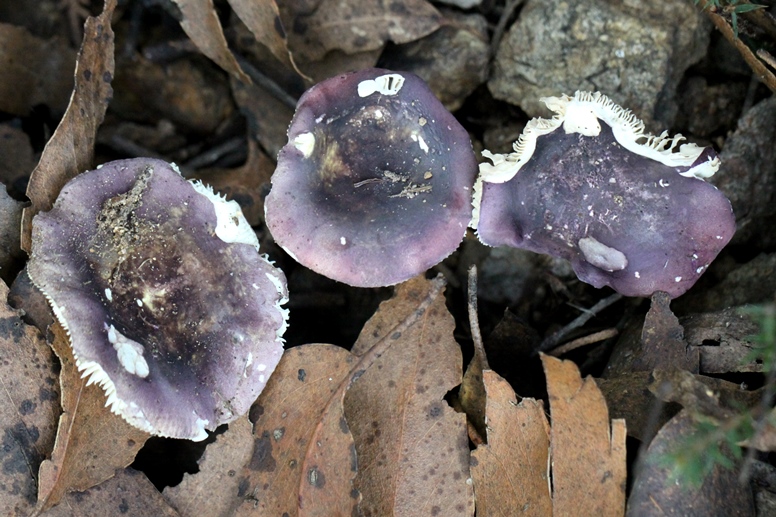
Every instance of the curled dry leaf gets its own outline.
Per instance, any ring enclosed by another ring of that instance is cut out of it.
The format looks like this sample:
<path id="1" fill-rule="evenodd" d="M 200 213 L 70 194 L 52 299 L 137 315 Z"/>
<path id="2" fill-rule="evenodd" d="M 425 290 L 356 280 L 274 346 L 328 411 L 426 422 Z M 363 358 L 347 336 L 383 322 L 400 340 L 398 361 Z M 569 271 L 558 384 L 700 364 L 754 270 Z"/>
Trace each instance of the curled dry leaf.
<path id="1" fill-rule="evenodd" d="M 298 72 L 300 75 L 304 76 L 297 68 L 287 47 L 287 35 L 275 0 L 228 0 L 230 5 L 237 15 L 249 29 L 257 41 L 266 46 L 279 61 Z"/>
<path id="2" fill-rule="evenodd" d="M 7 305 L 8 287 L 0 280 L 0 428 L 2 432 L 0 443 L 0 516 L 29 515 L 36 501 L 37 472 L 40 464 L 50 452 L 54 444 L 56 419 L 59 412 L 59 391 L 53 353 L 37 330 L 23 323 L 18 312 Z"/>
<path id="3" fill-rule="evenodd" d="M 465 415 L 454 412 L 444 399 L 447 392 L 461 383 L 461 351 L 453 336 L 455 324 L 445 305 L 445 298 L 439 295 L 415 324 L 402 332 L 389 330 L 413 313 L 430 291 L 430 282 L 419 277 L 398 286 L 394 298 L 382 303 L 376 314 L 365 326 L 353 350 L 357 353 L 372 349 L 386 335 L 395 342 L 356 381 L 345 396 L 345 414 L 355 442 L 358 459 L 358 473 L 354 484 L 364 497 L 361 506 L 362 514 L 371 516 L 394 515 L 400 516 L 433 515 L 446 516 L 473 515 L 474 507 L 473 491 L 469 474 L 469 451 Z"/>
<path id="4" fill-rule="evenodd" d="M 181 483 L 173 487 L 164 488 L 163 494 L 168 503 L 177 510 L 182 517 L 200 517 L 204 515 L 211 517 L 229 516 L 234 505 L 240 479 L 236 474 L 246 465 L 252 455 L 253 449 L 252 425 L 246 415 L 229 424 L 229 428 L 217 437 L 216 441 L 208 446 L 198 462 L 199 472 L 192 474 L 185 474 Z"/>
<path id="5" fill-rule="evenodd" d="M 24 209 L 22 221 L 22 233 L 21 246 L 26 251 L 30 251 L 32 218 L 37 212 L 50 210 L 63 185 L 82 171 L 91 169 L 97 128 L 101 123 L 112 95 L 111 83 L 114 72 L 114 36 L 111 26 L 111 19 L 117 0 L 106 0 L 104 10 L 99 16 L 88 18 L 85 25 L 83 43 L 78 56 L 75 73 L 75 86 L 64 116 L 45 148 L 37 167 L 32 172 L 26 193 L 32 205 Z"/>
<path id="6" fill-rule="evenodd" d="M 480 445 L 471 455 L 471 471 L 477 498 L 477 516 L 502 516 L 520 514 L 540 517 L 552 515 L 552 506 L 549 477 L 549 427 L 542 402 L 534 399 L 524 399 L 518 404 L 512 387 L 501 377 L 491 370 L 486 370 L 483 375 L 487 397 L 486 413 L 487 423 L 487 444 Z"/>
<path id="7" fill-rule="evenodd" d="M 201 52 L 230 74 L 244 82 L 250 83 L 250 79 L 241 68 L 228 47 L 224 33 L 213 4 L 213 0 L 173 0 L 182 13 L 181 27 Z"/>
<path id="8" fill-rule="evenodd" d="M 139 517 L 177 517 L 179 514 L 169 506 L 159 492 L 143 473 L 130 469 L 123 469 L 116 472 L 115 476 L 95 487 L 80 493 L 75 493 L 67 495 L 61 504 L 41 514 L 40 517 L 106 516 Z"/>
<path id="9" fill-rule="evenodd" d="M 101 387 L 95 384 L 88 384 L 77 369 L 68 337 L 58 322 L 51 327 L 53 338 L 52 346 L 61 363 L 60 379 L 63 409 L 51 458 L 41 464 L 39 478 L 38 500 L 40 509 L 47 509 L 59 503 L 68 491 L 83 491 L 95 486 L 112 477 L 117 469 L 121 469 L 132 463 L 136 454 L 150 435 L 132 426 L 105 407 L 105 395 Z"/>
<path id="10" fill-rule="evenodd" d="M 625 420 L 610 420 L 605 400 L 592 378 L 582 379 L 576 366 L 573 362 L 542 355 L 542 361 L 546 375 L 552 422 L 551 434 L 553 509 L 555 515 L 577 515 L 622 516 L 625 505 L 626 457 L 625 441 L 626 433 Z"/>

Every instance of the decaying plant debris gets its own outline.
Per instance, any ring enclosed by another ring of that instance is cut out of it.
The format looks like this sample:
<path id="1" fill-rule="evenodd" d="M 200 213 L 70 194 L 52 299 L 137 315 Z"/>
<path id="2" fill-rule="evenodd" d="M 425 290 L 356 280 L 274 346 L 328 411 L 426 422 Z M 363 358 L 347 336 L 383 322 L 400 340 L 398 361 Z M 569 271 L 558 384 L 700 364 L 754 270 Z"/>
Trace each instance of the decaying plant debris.
<path id="1" fill-rule="evenodd" d="M 272 0 L 45 0 L 0 3 L 0 218 L 0 426 L 0 515 L 409 515 L 654 515 L 658 507 L 681 515 L 699 508 L 729 515 L 765 515 L 776 503 L 774 452 L 776 240 L 776 78 L 776 5 L 723 0 L 644 2 L 533 0 L 399 0 L 276 2 Z M 673 299 L 660 291 L 648 299 L 623 296 L 579 282 L 568 262 L 519 249 L 485 247 L 470 230 L 456 251 L 426 273 L 391 287 L 352 288 L 306 269 L 275 243 L 264 221 L 264 201 L 299 98 L 312 85 L 345 72 L 373 67 L 417 74 L 465 129 L 480 163 L 482 150 L 506 155 L 532 117 L 552 117 L 539 98 L 599 91 L 640 118 L 649 133 L 682 133 L 692 144 L 715 149 L 720 169 L 708 181 L 729 199 L 737 221 L 735 236 L 688 291 Z M 201 180 L 239 204 L 264 253 L 287 278 L 290 314 L 282 359 L 248 412 L 199 442 L 151 437 L 109 412 L 103 391 L 80 375 L 67 334 L 26 272 L 36 214 L 50 211 L 67 181 L 112 160 L 142 157 L 176 163 L 185 179 Z"/>

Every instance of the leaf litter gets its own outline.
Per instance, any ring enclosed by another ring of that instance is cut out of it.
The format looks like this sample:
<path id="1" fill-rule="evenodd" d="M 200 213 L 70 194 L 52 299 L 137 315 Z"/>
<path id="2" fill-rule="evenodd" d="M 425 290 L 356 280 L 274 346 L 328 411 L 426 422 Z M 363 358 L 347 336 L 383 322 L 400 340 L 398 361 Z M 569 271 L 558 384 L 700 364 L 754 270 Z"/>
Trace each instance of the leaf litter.
<path id="1" fill-rule="evenodd" d="M 149 435 L 129 424 L 105 407 L 105 393 L 98 384 L 90 384 L 77 369 L 67 335 L 60 325 L 56 324 L 52 326 L 53 339 L 52 347 L 61 365 L 60 379 L 63 411 L 60 417 L 56 441 L 50 458 L 41 464 L 38 495 L 39 509 L 45 510 L 57 504 L 68 491 L 82 491 L 97 485 L 113 476 L 117 470 L 129 466 Z"/>
<path id="2" fill-rule="evenodd" d="M 5 300 L 8 294 L 8 287 L 0 280 L 0 395 L 0 425 L 2 429 L 2 452 L 0 456 L 0 515 L 27 515 L 34 508 L 37 498 L 38 469 L 53 446 L 56 433 L 56 419 L 59 413 L 59 392 L 58 373 L 51 350 L 38 330 L 24 323 L 19 312 L 9 307 Z"/>
<path id="3" fill-rule="evenodd" d="M 469 452 L 465 416 L 454 411 L 445 400 L 446 393 L 461 383 L 461 351 L 453 337 L 454 320 L 447 310 L 443 296 L 438 296 L 415 324 L 401 332 L 397 331 L 403 318 L 413 314 L 428 295 L 429 285 L 425 280 L 415 279 L 399 286 L 393 299 L 383 302 L 375 315 L 365 326 L 352 351 L 362 356 L 387 339 L 393 342 L 356 381 L 345 396 L 345 416 L 354 438 L 358 461 L 355 486 L 362 495 L 361 511 L 368 516 L 393 515 L 407 516 L 418 515 L 473 515 L 474 499 L 468 464 Z"/>
<path id="4" fill-rule="evenodd" d="M 0 499 L 0 509 L 23 516 L 33 511 L 37 488 L 44 515 L 102 514 L 167 515 L 206 513 L 215 515 L 456 514 L 472 515 L 475 495 L 478 515 L 598 512 L 605 503 L 613 516 L 624 512 L 625 427 L 611 416 L 628 419 L 628 431 L 647 444 L 657 432 L 644 464 L 693 427 L 675 416 L 680 408 L 727 418 L 744 408 L 756 408 L 764 395 L 757 380 L 763 362 L 752 359 L 754 324 L 738 307 L 693 315 L 690 310 L 727 307 L 729 289 L 743 274 L 759 287 L 735 291 L 735 305 L 772 298 L 764 273 L 773 259 L 767 234 L 758 248 L 767 252 L 750 261 L 733 254 L 706 275 L 713 289 L 699 288 L 676 303 L 678 320 L 665 300 L 655 298 L 645 320 L 639 302 L 615 302 L 616 314 L 591 311 L 584 327 L 572 329 L 566 345 L 608 338 L 584 349 L 557 348 L 557 354 L 573 358 L 580 368 L 543 356 L 551 419 L 546 416 L 535 346 L 575 316 L 606 296 L 569 282 L 559 266 L 544 264 L 509 309 L 485 305 L 484 355 L 480 346 L 464 381 L 460 367 L 471 355 L 456 286 L 445 299 L 420 278 L 399 288 L 366 325 L 351 351 L 334 345 L 293 343 L 251 414 L 251 421 L 237 420 L 208 447 L 197 468 L 162 494 L 139 472 L 126 467 L 145 438 L 134 436 L 102 406 L 105 396 L 78 378 L 60 328 L 52 327 L 47 333 L 60 358 L 61 374 L 49 347 L 22 319 L 36 322 L 46 334 L 46 318 L 33 305 L 16 262 L 3 264 L 3 278 L 13 284 L 15 312 L 4 306 L 2 381 L 5 388 L 2 486 L 11 488 L 14 496 Z M 80 36 L 79 20 L 98 6 L 71 0 L 59 23 L 45 23 L 49 12 L 19 5 L 16 25 L 0 24 L 0 60 L 26 76 L 24 87 L 0 79 L 2 111 L 16 118 L 0 121 L 0 170 L 11 194 L 19 200 L 30 172 L 21 244 L 28 249 L 31 217 L 51 207 L 63 183 L 114 153 L 153 152 L 194 166 L 186 175 L 205 177 L 242 203 L 254 225 L 260 225 L 272 157 L 283 144 L 293 101 L 310 82 L 355 67 L 372 66 L 389 55 L 423 64 L 423 44 L 449 23 L 448 14 L 421 0 L 386 3 L 313 0 L 279 5 L 271 0 L 176 1 L 193 44 L 182 44 L 176 31 L 147 36 L 142 22 L 132 28 L 134 3 L 106 1 L 100 15 L 87 18 L 74 74 L 75 51 L 59 44 L 64 33 Z M 629 513 L 637 512 L 641 501 L 680 512 L 685 502 L 730 499 L 742 515 L 751 515 L 751 499 L 731 481 L 715 472 L 700 494 L 686 490 L 665 494 L 636 478 Z M 474 126 L 482 125 L 485 139 L 494 138 L 493 128 L 520 116 L 505 105 L 494 105 L 482 88 L 473 97 L 450 100 Z M 766 206 L 751 200 L 770 192 L 768 169 L 757 165 L 757 181 L 766 188 L 745 189 L 735 195 L 735 207 Z M 206 162 L 204 137 L 237 141 L 235 150 Z M 42 106 L 52 112 L 54 135 L 22 125 Z M 744 123 L 730 140 L 770 140 L 752 121 Z M 3 203 L 4 233 L 13 236 L 20 204 Z M 691 372 L 739 376 L 733 384 L 663 369 L 679 364 Z M 467 261 L 463 253 L 440 266 L 455 284 Z M 770 452 L 776 432 L 767 426 L 756 440 L 742 443 Z M 745 162 L 717 185 L 744 184 L 750 151 Z M 472 9 L 486 14 L 491 26 L 513 11 L 497 6 Z M 112 21 L 121 20 L 123 44 L 115 67 Z M 597 374 L 610 355 L 601 384 L 609 409 L 588 374 Z M 288 274 L 304 287 L 310 275 L 291 266 Z M 747 218 L 747 235 L 756 235 L 765 221 Z M 262 247 L 286 261 L 270 239 L 263 237 Z M 229 73 L 223 74 L 191 49 L 197 49 Z M 465 415 L 450 408 L 470 396 Z M 61 379 L 64 413 L 60 416 L 57 376 Z M 254 42 L 272 57 L 245 50 Z M 660 391 L 654 380 L 674 386 L 673 392 Z M 524 390 L 538 399 L 519 397 Z"/>

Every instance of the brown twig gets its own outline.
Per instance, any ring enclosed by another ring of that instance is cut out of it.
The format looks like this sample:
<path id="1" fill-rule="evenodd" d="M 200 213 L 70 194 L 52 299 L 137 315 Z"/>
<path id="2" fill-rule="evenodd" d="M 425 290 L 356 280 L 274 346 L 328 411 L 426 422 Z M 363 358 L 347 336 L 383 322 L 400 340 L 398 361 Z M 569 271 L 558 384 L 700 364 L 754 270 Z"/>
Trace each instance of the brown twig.
<path id="1" fill-rule="evenodd" d="M 471 330 L 471 335 L 475 352 L 475 356 L 479 355 L 482 370 L 489 369 L 489 365 L 487 359 L 479 326 L 478 316 L 477 285 L 477 269 L 476 265 L 472 265 L 469 269 L 468 274 L 468 295 L 467 302 L 469 319 Z"/>
<path id="2" fill-rule="evenodd" d="M 569 332 L 582 326 L 593 317 L 606 308 L 622 298 L 622 294 L 616 293 L 601 300 L 589 309 L 583 310 L 583 314 L 579 316 L 570 323 L 543 340 L 536 352 L 545 352 L 557 346 Z"/>
<path id="3" fill-rule="evenodd" d="M 773 93 L 776 93 L 776 76 L 765 65 L 734 32 L 732 28 L 725 18 L 707 8 L 707 2 L 702 1 L 701 6 L 715 26 L 723 35 L 739 52 L 745 61 L 753 71 L 757 78 L 761 80 Z"/>
<path id="4" fill-rule="evenodd" d="M 558 357 L 573 350 L 584 346 L 602 341 L 619 335 L 619 331 L 615 328 L 610 328 L 578 338 L 555 348 L 549 351 L 548 354 L 553 356 Z"/>
<path id="5" fill-rule="evenodd" d="M 522 4 L 524 0 L 509 0 L 506 4 L 497 25 L 495 27 L 491 41 L 490 52 L 491 58 L 495 56 L 496 52 L 506 30 L 508 23 L 516 9 Z"/>

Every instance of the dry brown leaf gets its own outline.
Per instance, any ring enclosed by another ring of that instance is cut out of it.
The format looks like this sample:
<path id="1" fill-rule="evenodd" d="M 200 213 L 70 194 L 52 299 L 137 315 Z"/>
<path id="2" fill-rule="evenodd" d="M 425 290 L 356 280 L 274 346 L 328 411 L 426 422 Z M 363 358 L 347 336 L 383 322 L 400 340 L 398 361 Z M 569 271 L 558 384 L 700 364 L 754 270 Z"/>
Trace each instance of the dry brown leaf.
<path id="1" fill-rule="evenodd" d="M 199 472 L 195 474 L 185 474 L 181 483 L 173 487 L 164 488 L 163 494 L 168 503 L 177 510 L 182 517 L 225 517 L 230 515 L 238 489 L 239 479 L 238 474 L 248 462 L 253 452 L 253 427 L 246 415 L 229 424 L 228 430 L 217 437 L 216 441 L 208 446 L 199 462 Z"/>
<path id="2" fill-rule="evenodd" d="M 213 4 L 213 0 L 173 0 L 180 10 L 182 15 L 181 26 L 188 36 L 201 52 L 227 72 L 245 83 L 251 83 L 250 79 L 241 68 L 228 47 L 224 33 Z"/>
<path id="3" fill-rule="evenodd" d="M 306 6 L 302 3 L 287 2 L 281 5 L 284 26 L 294 28 L 288 35 L 288 46 L 294 56 L 303 62 L 320 61 L 329 51 L 340 50 L 348 55 L 382 48 L 388 40 L 398 44 L 416 40 L 438 29 L 443 18 L 427 0 L 399 0 L 388 3 L 381 0 L 320 0 L 313 6 Z"/>
<path id="4" fill-rule="evenodd" d="M 23 323 L 18 313 L 7 305 L 8 287 L 0 280 L 0 426 L 2 430 L 2 440 L 0 444 L 0 516 L 28 515 L 36 501 L 38 467 L 53 447 L 57 417 L 59 413 L 59 392 L 55 360 L 50 348 L 37 330 Z"/>
<path id="5" fill-rule="evenodd" d="M 322 477 L 312 464 L 306 467 L 306 459 L 316 448 L 333 447 L 344 454 L 350 470 L 352 441 L 346 425 L 323 444 L 317 445 L 314 440 L 326 415 L 330 400 L 355 363 L 354 358 L 347 350 L 333 345 L 309 344 L 287 350 L 250 413 L 258 418 L 254 425 L 254 445 L 253 454 L 239 481 L 237 516 L 277 516 L 286 514 L 290 517 L 304 514 L 299 507 L 309 503 L 300 499 L 301 486 L 307 484 L 320 490 L 322 498 L 337 492 L 334 477 L 328 470 Z M 330 506 L 333 516 L 341 509 L 349 516 L 353 502 L 332 500 Z M 333 464 L 319 467 L 334 468 Z"/>
<path id="6" fill-rule="evenodd" d="M 640 460 L 640 468 L 636 475 L 628 504 L 628 515 L 635 517 L 695 516 L 706 515 L 744 517 L 755 515 L 751 486 L 738 482 L 738 469 L 727 470 L 717 464 L 699 486 L 692 486 L 685 479 L 670 479 L 671 466 L 665 462 L 667 455 L 673 451 L 691 437 L 697 426 L 686 410 L 682 410 L 665 425 L 657 434 L 645 454 Z"/>
<path id="7" fill-rule="evenodd" d="M 86 516 L 93 517 L 110 516 L 133 517 L 177 517 L 179 514 L 169 506 L 159 492 L 143 473 L 130 469 L 123 469 L 116 472 L 115 476 L 95 487 L 80 493 L 71 493 L 64 498 L 61 504 L 43 513 L 40 517 L 63 517 Z"/>
<path id="8" fill-rule="evenodd" d="M 358 472 L 355 483 L 364 497 L 360 507 L 365 516 L 474 515 L 473 493 L 469 473 L 469 453 L 465 415 L 454 412 L 444 399 L 445 394 L 461 382 L 461 351 L 453 337 L 454 321 L 446 308 L 444 296 L 438 296 L 416 324 L 401 332 L 390 330 L 414 312 L 432 288 L 430 281 L 418 277 L 397 287 L 395 297 L 381 304 L 376 314 L 365 326 L 354 348 L 357 354 L 370 349 L 387 334 L 394 343 L 356 381 L 345 396 L 345 414 L 355 441 L 358 459 Z"/>
<path id="9" fill-rule="evenodd" d="M 203 59 L 178 60 L 170 63 L 158 63 L 139 55 L 133 55 L 129 58 L 119 59 L 114 84 L 115 96 L 111 105 L 111 112 L 119 117 L 156 125 L 171 122 L 174 127 L 169 129 L 174 135 L 176 130 L 202 135 L 212 135 L 226 119 L 233 114 L 234 106 L 229 94 L 229 85 L 226 77 L 213 73 L 214 66 Z M 174 138 L 170 138 L 167 144 L 174 144 Z"/>
<path id="10" fill-rule="evenodd" d="M 34 105 L 43 104 L 48 106 L 56 113 L 62 113 L 66 106 L 73 83 L 72 69 L 75 62 L 75 54 L 64 41 L 55 39 L 44 40 L 34 36 L 22 27 L 0 23 L 0 68 L 3 72 L 0 81 L 0 110 L 20 116 L 27 116 Z"/>
<path id="11" fill-rule="evenodd" d="M 593 378 L 582 379 L 575 363 L 542 355 L 542 361 L 547 381 L 552 423 L 551 432 L 553 511 L 555 515 L 593 515 L 602 517 L 623 515 L 625 506 L 626 462 L 626 451 L 625 447 L 626 431 L 624 420 L 610 420 L 605 401 Z"/>
<path id="12" fill-rule="evenodd" d="M 651 372 L 630 372 L 613 377 L 597 378 L 596 383 L 606 399 L 608 409 L 611 417 L 625 420 L 628 434 L 644 443 L 649 443 L 660 428 L 682 408 L 678 405 L 671 403 L 665 404 L 650 392 L 649 386 L 652 381 Z"/>
<path id="13" fill-rule="evenodd" d="M 68 491 L 83 491 L 95 486 L 112 477 L 117 469 L 121 469 L 132 463 L 136 454 L 150 435 L 133 427 L 105 407 L 105 394 L 97 384 L 87 385 L 87 380 L 82 378 L 76 367 L 67 334 L 58 323 L 50 327 L 53 335 L 52 347 L 59 358 L 61 365 L 60 380 L 63 412 L 60 417 L 55 445 L 50 459 L 40 465 L 38 500 L 40 509 L 47 509 L 58 503 Z"/>
<path id="14" fill-rule="evenodd" d="M 237 15 L 251 32 L 256 40 L 267 47 L 277 59 L 290 68 L 303 75 L 296 66 L 287 46 L 287 34 L 282 22 L 277 4 L 274 0 L 228 0 L 230 5 Z"/>
<path id="15" fill-rule="evenodd" d="M 549 427 L 542 402 L 534 399 L 524 399 L 518 404 L 512 387 L 502 377 L 490 370 L 485 370 L 483 376 L 487 397 L 486 417 L 487 421 L 487 444 L 480 445 L 471 455 L 471 472 L 477 499 L 476 505 L 478 517 L 525 515 L 539 517 L 552 515 L 552 504 L 549 482 Z"/>
<path id="16" fill-rule="evenodd" d="M 83 43 L 78 56 L 75 73 L 75 87 L 64 116 L 45 148 L 37 167 L 32 171 L 27 190 L 27 195 L 32 205 L 23 211 L 21 248 L 29 252 L 31 243 L 31 224 L 33 216 L 40 211 L 47 211 L 51 208 L 59 192 L 66 182 L 92 166 L 96 132 L 103 119 L 112 94 L 111 82 L 114 74 L 114 36 L 110 23 L 117 0 L 106 0 L 103 12 L 98 17 L 89 17 L 85 23 Z"/>
<path id="17" fill-rule="evenodd" d="M 752 337 L 759 332 L 758 324 L 740 307 L 730 307 L 721 311 L 691 315 L 682 319 L 681 323 L 685 330 L 685 337 L 689 346 L 700 348 L 700 373 L 709 374 L 736 372 L 761 372 L 763 368 L 762 364 L 758 364 L 754 358 L 752 353 L 754 346 Z"/>
<path id="18" fill-rule="evenodd" d="M 420 296 L 408 301 L 409 309 L 394 325 L 385 327 L 382 333 L 372 335 L 373 344 L 360 358 L 336 346 L 319 344 L 296 347 L 286 352 L 251 412 L 257 419 L 254 429 L 254 453 L 240 480 L 236 515 L 264 515 L 313 516 L 350 515 L 357 510 L 360 494 L 351 484 L 357 470 L 356 452 L 343 409 L 343 399 L 350 386 L 394 345 L 404 333 L 410 333 L 425 321 L 425 314 L 444 288 L 444 279 L 438 278 L 426 284 L 426 289 L 419 291 Z"/>
<path id="19" fill-rule="evenodd" d="M 671 298 L 667 293 L 658 292 L 652 295 L 650 308 L 646 316 L 641 337 L 642 349 L 634 362 L 634 368 L 638 371 L 651 371 L 656 368 L 665 368 L 671 366 L 682 368 L 697 374 L 699 370 L 699 352 L 697 347 L 688 347 L 684 339 L 684 330 L 679 321 L 670 309 Z"/>

